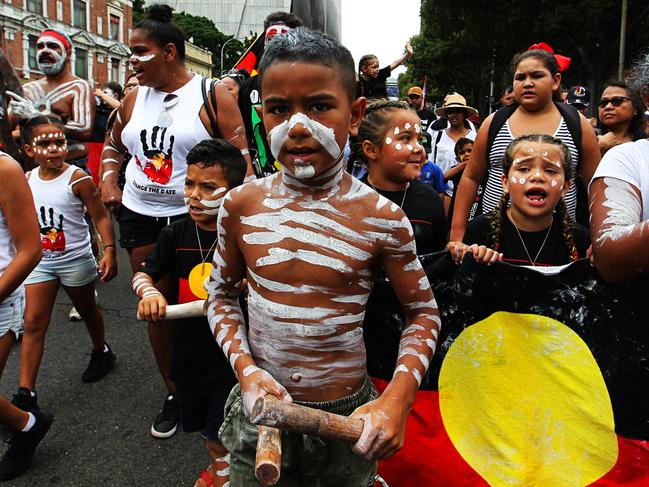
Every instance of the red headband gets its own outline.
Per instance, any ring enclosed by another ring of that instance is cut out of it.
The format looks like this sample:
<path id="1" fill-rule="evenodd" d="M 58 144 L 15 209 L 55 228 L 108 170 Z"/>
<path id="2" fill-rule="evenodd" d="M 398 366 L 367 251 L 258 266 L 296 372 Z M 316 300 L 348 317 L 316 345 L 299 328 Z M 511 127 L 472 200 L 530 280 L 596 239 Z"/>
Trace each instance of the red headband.
<path id="1" fill-rule="evenodd" d="M 71 51 L 71 44 L 69 40 L 66 36 L 55 30 L 45 30 L 40 34 L 39 39 L 44 36 L 48 36 L 53 37 L 61 42 L 69 54 Z"/>
<path id="2" fill-rule="evenodd" d="M 540 42 L 530 46 L 527 51 L 539 49 L 548 52 L 554 56 L 559 66 L 559 71 L 562 73 L 567 70 L 571 62 L 571 58 L 557 54 L 554 54 L 554 50 L 551 46 L 544 42 Z"/>

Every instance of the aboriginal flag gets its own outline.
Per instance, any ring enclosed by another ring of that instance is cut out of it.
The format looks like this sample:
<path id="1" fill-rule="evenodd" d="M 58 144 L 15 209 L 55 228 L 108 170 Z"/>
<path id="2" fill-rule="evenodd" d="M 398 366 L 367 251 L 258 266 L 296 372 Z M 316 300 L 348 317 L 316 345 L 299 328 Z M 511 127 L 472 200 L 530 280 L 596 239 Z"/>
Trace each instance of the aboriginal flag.
<path id="1" fill-rule="evenodd" d="M 234 66 L 235 69 L 246 69 L 254 77 L 257 73 L 257 69 L 264 51 L 264 42 L 265 38 L 264 34 L 260 34 L 257 38 L 248 48 Z"/>
<path id="2" fill-rule="evenodd" d="M 456 266 L 446 252 L 421 257 L 439 305 L 443 325 L 436 353 L 407 423 L 405 448 L 388 460 L 379 463 L 379 472 L 391 487 L 422 486 L 542 485 L 547 486 L 649 486 L 649 308 L 646 303 L 649 279 L 616 286 L 605 284 L 586 260 L 543 272 L 502 263 L 491 266 L 478 265 L 469 255 L 461 266 Z M 387 279 L 377 282 L 367 307 L 365 332 L 369 371 L 381 392 L 392 375 L 403 325 L 401 311 Z"/>

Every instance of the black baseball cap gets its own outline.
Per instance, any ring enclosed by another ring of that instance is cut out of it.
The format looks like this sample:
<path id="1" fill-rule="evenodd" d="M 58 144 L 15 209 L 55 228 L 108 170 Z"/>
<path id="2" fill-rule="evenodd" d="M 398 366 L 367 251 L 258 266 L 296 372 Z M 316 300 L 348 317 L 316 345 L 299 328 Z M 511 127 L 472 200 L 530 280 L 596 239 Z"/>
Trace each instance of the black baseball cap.
<path id="1" fill-rule="evenodd" d="M 567 97 L 567 103 L 573 105 L 582 105 L 588 107 L 591 99 L 590 90 L 583 86 L 575 86 L 570 88 Z"/>

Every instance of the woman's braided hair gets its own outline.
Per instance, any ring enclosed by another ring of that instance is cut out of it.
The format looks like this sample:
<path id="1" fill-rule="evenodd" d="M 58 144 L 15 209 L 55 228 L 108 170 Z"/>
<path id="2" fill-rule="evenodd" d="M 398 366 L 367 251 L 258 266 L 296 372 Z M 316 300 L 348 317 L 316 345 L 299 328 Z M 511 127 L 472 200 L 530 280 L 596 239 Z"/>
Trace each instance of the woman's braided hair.
<path id="1" fill-rule="evenodd" d="M 382 144 L 384 135 L 387 129 L 387 125 L 390 119 L 390 115 L 397 110 L 412 110 L 406 102 L 398 101 L 393 101 L 386 99 L 382 99 L 371 103 L 367 106 L 364 117 L 359 128 L 357 136 L 352 139 L 352 158 L 356 161 L 361 161 L 367 164 L 367 159 L 363 151 L 362 144 L 366 140 L 378 145 Z"/>
<path id="2" fill-rule="evenodd" d="M 558 146 L 561 150 L 565 181 L 570 181 L 574 174 L 574 168 L 570 151 L 566 145 L 561 139 L 545 134 L 531 134 L 518 137 L 508 145 L 502 163 L 503 175 L 507 178 L 513 164 L 515 152 L 521 143 L 530 142 L 545 143 Z M 573 234 L 573 224 L 562 196 L 555 209 L 556 218 L 561 221 L 562 234 L 570 255 L 571 262 L 576 261 L 579 257 Z M 504 192 L 489 221 L 491 230 L 492 246 L 493 250 L 498 251 L 500 246 L 501 229 L 502 221 L 507 218 L 506 213 L 510 199 L 509 193 Z"/>

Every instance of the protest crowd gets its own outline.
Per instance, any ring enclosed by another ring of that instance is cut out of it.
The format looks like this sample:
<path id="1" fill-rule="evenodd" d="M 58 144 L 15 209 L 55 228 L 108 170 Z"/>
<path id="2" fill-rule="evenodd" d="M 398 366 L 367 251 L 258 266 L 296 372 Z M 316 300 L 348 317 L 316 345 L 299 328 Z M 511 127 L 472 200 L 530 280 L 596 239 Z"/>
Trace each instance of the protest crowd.
<path id="1" fill-rule="evenodd" d="M 461 93 L 449 92 L 437 106 L 428 105 L 426 85 L 406 87 L 404 99 L 389 98 L 385 80 L 414 54 L 408 42 L 401 57 L 387 64 L 371 53 L 355 61 L 347 48 L 333 38 L 302 26 L 301 18 L 286 12 L 271 13 L 264 23 L 264 52 L 252 73 L 236 65 L 217 80 L 194 75 L 185 68 L 185 38 L 166 5 L 152 5 L 130 35 L 129 71 L 124 88 L 113 81 L 97 91 L 70 70 L 73 41 L 65 32 L 46 28 L 37 40 L 36 60 L 44 78 L 24 84 L 21 93 L 10 92 L 5 118 L 25 159 L 21 165 L 5 152 L 0 152 L 0 375 L 15 341 L 20 339 L 19 379 L 13 399 L 0 397 L 0 423 L 11 435 L 0 463 L 0 480 L 12 480 L 29 470 L 37 448 L 48 449 L 47 434 L 56 418 L 39 404 L 38 375 L 59 286 L 74 304 L 69 318 L 84 321 L 92 346 L 82 382 L 106 380 L 119 359 L 97 300 L 96 288 L 117 277 L 117 252 L 127 252 L 132 286 L 165 392 L 149 433 L 164 440 L 179 431 L 200 433 L 206 457 L 194 459 L 197 475 L 186 484 L 205 487 L 270 485 L 259 466 L 261 450 L 280 443 L 274 483 L 287 486 L 572 485 L 649 485 L 649 401 L 645 393 L 649 350 L 648 315 L 630 312 L 628 332 L 620 333 L 613 324 L 628 319 L 618 298 L 628 289 L 643 292 L 649 267 L 649 131 L 649 53 L 636 61 L 627 80 L 612 79 L 599 94 L 580 85 L 564 90 L 561 79 L 570 62 L 543 42 L 522 48 L 512 61 L 511 80 L 493 113 L 483 117 Z M 352 437 L 258 422 L 261 407 L 284 408 L 288 418 L 316 414 L 361 426 Z M 583 296 L 596 289 L 610 297 L 605 327 Z M 551 395 L 565 396 L 565 425 L 544 401 Z M 88 165 L 90 140 L 102 142 L 98 167 Z M 516 431 L 529 430 L 531 447 L 516 444 Z M 521 399 L 521 411 L 503 403 L 508 392 Z M 499 375 L 500 392 L 486 391 L 491 375 Z M 525 386 L 537 379 L 547 385 L 547 391 Z M 571 449 L 569 460 L 556 459 Z"/>

